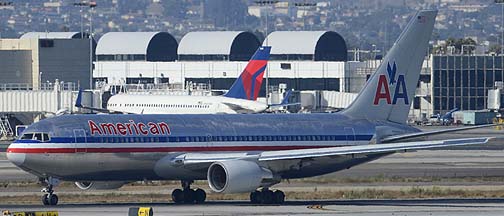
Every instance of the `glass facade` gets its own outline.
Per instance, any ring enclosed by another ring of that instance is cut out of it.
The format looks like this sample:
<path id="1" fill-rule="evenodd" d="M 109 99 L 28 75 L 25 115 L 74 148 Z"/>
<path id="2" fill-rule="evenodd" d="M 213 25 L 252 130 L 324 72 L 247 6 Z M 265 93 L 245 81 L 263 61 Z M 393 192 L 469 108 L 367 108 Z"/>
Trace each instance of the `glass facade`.
<path id="1" fill-rule="evenodd" d="M 504 76 L 502 68 L 503 56 L 470 56 L 466 55 L 450 56 L 438 56 L 434 55 L 432 59 L 432 72 L 431 77 L 432 85 L 432 95 L 431 97 L 434 113 L 444 113 L 454 108 L 458 108 L 462 110 L 479 110 L 487 108 L 487 98 L 488 90 L 493 89 L 496 81 L 502 81 Z"/>

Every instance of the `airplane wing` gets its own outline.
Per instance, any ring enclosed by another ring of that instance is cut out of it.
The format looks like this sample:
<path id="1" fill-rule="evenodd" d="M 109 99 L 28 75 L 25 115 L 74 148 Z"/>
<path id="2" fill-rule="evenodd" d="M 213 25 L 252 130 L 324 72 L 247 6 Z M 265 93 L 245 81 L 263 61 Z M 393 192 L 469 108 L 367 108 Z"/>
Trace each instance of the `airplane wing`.
<path id="1" fill-rule="evenodd" d="M 437 148 L 453 146 L 467 145 L 484 144 L 491 138 L 487 137 L 482 138 L 454 139 L 446 140 L 432 141 L 410 142 L 383 144 L 376 144 L 362 145 L 339 147 L 321 148 L 313 149 L 291 150 L 273 151 L 263 152 L 260 156 L 258 160 L 261 161 L 284 160 L 292 159 L 311 158 L 331 156 L 336 156 L 358 154 L 392 153 L 396 152 L 413 150 Z"/>
<path id="2" fill-rule="evenodd" d="M 439 130 L 428 131 L 424 131 L 413 133 L 404 134 L 388 136 L 380 140 L 381 143 L 390 143 L 398 141 L 407 139 L 418 138 L 432 135 L 436 135 L 451 132 L 461 131 L 480 128 L 495 126 L 499 125 L 497 124 L 485 124 L 487 125 L 483 125 L 471 126 L 454 128 Z"/>
<path id="3" fill-rule="evenodd" d="M 207 164 L 219 161 L 238 159 L 248 159 L 262 161 L 293 160 L 293 159 L 314 158 L 333 156 L 341 156 L 359 154 L 369 154 L 390 153 L 411 151 L 423 149 L 429 149 L 454 146 L 485 144 L 493 137 L 484 137 L 480 138 L 455 139 L 432 141 L 410 142 L 393 143 L 385 144 L 375 144 L 335 147 L 329 147 L 309 149 L 288 150 L 270 151 L 261 152 L 256 154 L 244 153 L 230 153 L 226 154 L 222 153 L 217 154 L 191 153 L 183 154 L 173 160 L 172 163 L 199 168 L 203 168 Z"/>

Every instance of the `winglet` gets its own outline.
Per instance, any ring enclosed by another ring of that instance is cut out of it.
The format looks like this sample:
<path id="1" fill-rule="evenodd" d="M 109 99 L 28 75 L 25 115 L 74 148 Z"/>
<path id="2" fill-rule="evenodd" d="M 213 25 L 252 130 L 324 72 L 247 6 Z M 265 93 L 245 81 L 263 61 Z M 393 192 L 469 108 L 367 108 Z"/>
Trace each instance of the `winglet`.
<path id="1" fill-rule="evenodd" d="M 249 62 L 241 74 L 236 80 L 231 87 L 227 93 L 222 96 L 233 98 L 251 100 L 256 100 L 258 96 L 262 83 L 264 74 L 270 54 L 271 47 L 267 46 L 260 46 L 251 58 Z"/>
<path id="2" fill-rule="evenodd" d="M 81 107 L 83 107 L 82 104 L 82 89 L 79 89 L 76 101 L 75 102 L 75 107 L 83 108 Z"/>

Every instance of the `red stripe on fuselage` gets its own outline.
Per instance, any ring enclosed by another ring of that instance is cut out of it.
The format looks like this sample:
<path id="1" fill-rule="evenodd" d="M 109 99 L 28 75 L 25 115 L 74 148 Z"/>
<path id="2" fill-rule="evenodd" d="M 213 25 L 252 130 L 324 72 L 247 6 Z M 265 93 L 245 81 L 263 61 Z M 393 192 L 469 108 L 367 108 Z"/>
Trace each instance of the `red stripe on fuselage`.
<path id="1" fill-rule="evenodd" d="M 8 148 L 6 153 L 25 153 L 29 154 L 48 153 L 80 153 L 84 152 L 91 153 L 127 153 L 158 152 L 191 152 L 226 151 L 266 151 L 287 150 L 306 149 L 319 148 L 338 147 L 342 147 L 341 146 L 232 146 L 210 147 L 166 147 L 138 148 L 86 148 L 40 148 Z"/>

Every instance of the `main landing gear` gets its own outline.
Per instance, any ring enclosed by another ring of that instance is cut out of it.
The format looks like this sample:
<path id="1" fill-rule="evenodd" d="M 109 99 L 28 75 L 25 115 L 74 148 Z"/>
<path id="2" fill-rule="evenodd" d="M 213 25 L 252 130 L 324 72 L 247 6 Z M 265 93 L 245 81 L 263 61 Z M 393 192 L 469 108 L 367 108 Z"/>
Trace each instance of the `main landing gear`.
<path id="1" fill-rule="evenodd" d="M 178 204 L 185 203 L 185 204 L 202 203 L 205 201 L 206 197 L 206 193 L 204 190 L 197 188 L 199 189 L 191 189 L 190 186 L 194 181 L 181 180 L 182 187 L 182 191 L 181 189 L 174 189 L 171 195 L 173 201 Z"/>
<path id="2" fill-rule="evenodd" d="M 272 191 L 267 188 L 263 188 L 263 189 L 259 191 L 255 191 L 250 193 L 250 199 L 251 203 L 256 204 L 280 204 L 284 203 L 285 199 L 285 195 L 283 191 L 279 190 Z"/>
<path id="3" fill-rule="evenodd" d="M 49 178 L 45 180 L 47 186 L 40 191 L 44 193 L 45 193 L 41 198 L 43 204 L 46 205 L 57 205 L 58 203 L 58 196 L 55 194 L 54 193 L 53 187 L 59 184 L 59 180 L 54 178 L 49 177 Z"/>

